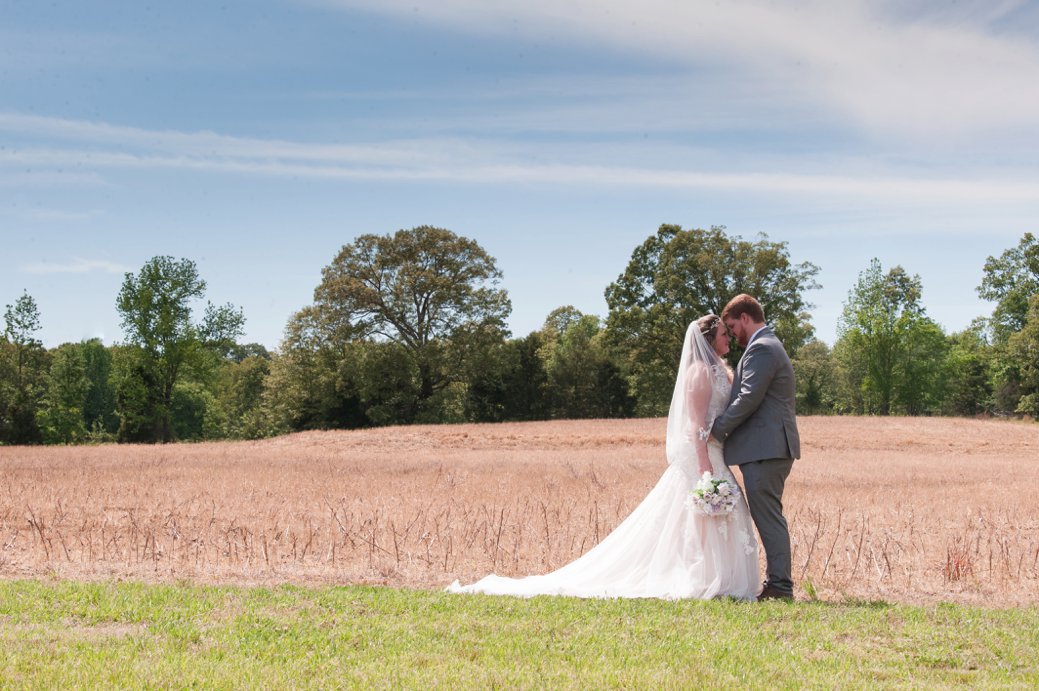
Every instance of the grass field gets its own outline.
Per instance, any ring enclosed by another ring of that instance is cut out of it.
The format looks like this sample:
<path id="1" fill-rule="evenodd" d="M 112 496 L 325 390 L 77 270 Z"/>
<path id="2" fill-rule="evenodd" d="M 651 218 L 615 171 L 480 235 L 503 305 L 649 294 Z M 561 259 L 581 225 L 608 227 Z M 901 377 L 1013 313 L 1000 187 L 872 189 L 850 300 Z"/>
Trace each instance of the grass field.
<path id="1" fill-rule="evenodd" d="M 395 587 L 439 589 L 457 577 L 465 583 L 493 571 L 509 576 L 545 572 L 572 560 L 606 535 L 645 495 L 663 471 L 663 419 L 414 427 L 300 434 L 256 442 L 156 446 L 0 447 L 0 578 L 129 579 L 154 583 L 189 582 L 248 585 L 380 584 Z M 798 598 L 839 602 L 849 598 L 916 604 L 947 602 L 1002 607 L 1039 604 L 1039 424 L 990 420 L 800 417 L 803 451 L 788 484 L 785 509 L 791 523 Z"/>
<path id="2" fill-rule="evenodd" d="M 1032 607 L 999 610 L 949 604 L 918 606 L 863 602 L 744 603 L 727 601 L 587 600 L 542 597 L 529 600 L 362 586 L 249 588 L 179 584 L 91 583 L 0 580 L 0 687 L 7 688 L 535 688 L 852 688 L 905 687 L 1035 688 L 1039 683 L 1039 609 Z"/>

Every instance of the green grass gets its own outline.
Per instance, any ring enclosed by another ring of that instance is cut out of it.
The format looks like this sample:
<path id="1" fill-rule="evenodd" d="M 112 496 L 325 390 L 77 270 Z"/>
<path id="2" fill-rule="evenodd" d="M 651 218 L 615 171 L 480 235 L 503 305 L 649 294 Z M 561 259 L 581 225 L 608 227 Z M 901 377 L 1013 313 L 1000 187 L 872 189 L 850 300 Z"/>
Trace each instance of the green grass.
<path id="1" fill-rule="evenodd" d="M 839 603 L 606 601 L 559 598 L 516 599 L 366 587 L 254 588 L 0 580 L 0 688 L 154 688 L 158 687 L 253 688 L 567 688 L 690 688 L 715 686 L 767 688 L 946 687 L 1039 687 L 1039 607 L 997 610 L 948 605 L 917 607 L 864 602 Z"/>

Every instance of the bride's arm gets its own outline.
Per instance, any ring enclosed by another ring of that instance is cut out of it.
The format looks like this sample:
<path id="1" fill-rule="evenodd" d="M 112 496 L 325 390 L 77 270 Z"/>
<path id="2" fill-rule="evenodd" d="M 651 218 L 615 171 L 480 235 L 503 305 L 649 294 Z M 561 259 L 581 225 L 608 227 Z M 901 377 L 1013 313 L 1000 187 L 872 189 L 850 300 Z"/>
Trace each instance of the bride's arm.
<path id="1" fill-rule="evenodd" d="M 686 398 L 686 406 L 690 419 L 688 428 L 692 443 L 696 453 L 699 472 L 710 471 L 712 468 L 707 449 L 707 439 L 709 431 L 706 418 L 711 398 L 713 387 L 708 367 L 702 363 L 698 362 L 692 365 L 687 377 Z"/>

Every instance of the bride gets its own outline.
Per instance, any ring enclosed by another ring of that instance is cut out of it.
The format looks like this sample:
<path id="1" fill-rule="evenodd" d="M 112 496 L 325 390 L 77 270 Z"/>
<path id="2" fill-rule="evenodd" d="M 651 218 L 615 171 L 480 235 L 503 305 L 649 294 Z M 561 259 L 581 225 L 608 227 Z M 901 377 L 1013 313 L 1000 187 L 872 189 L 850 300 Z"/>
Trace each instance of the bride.
<path id="1" fill-rule="evenodd" d="M 710 313 L 692 323 L 687 330 L 667 424 L 666 449 L 668 468 L 640 505 L 601 542 L 578 559 L 548 574 L 514 578 L 491 575 L 464 587 L 456 581 L 446 589 L 451 592 L 527 596 L 546 594 L 585 597 L 668 598 L 709 598 L 724 596 L 753 600 L 760 590 L 757 546 L 746 501 L 741 495 L 732 513 L 707 517 L 690 506 L 689 495 L 705 470 L 736 484 L 724 461 L 721 444 L 707 437 L 714 418 L 724 410 L 729 400 L 732 373 L 722 359 L 729 349 L 729 337 L 720 318 Z"/>

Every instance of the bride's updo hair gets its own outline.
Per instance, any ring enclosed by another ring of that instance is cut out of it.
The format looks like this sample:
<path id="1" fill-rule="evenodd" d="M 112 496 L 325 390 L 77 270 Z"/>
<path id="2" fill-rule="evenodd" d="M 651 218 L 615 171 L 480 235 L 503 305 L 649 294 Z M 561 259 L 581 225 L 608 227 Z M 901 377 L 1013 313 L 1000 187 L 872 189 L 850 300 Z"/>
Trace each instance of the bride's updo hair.
<path id="1" fill-rule="evenodd" d="M 721 318 L 713 313 L 709 313 L 697 319 L 696 323 L 708 344 L 713 346 L 715 341 L 716 328 Z"/>

